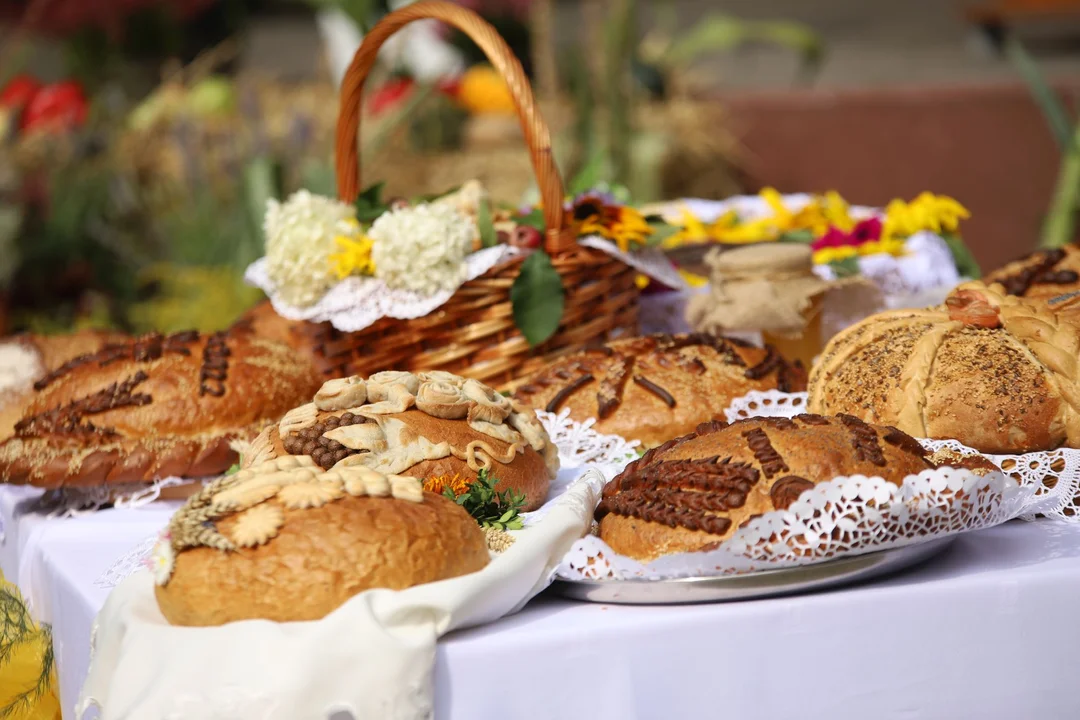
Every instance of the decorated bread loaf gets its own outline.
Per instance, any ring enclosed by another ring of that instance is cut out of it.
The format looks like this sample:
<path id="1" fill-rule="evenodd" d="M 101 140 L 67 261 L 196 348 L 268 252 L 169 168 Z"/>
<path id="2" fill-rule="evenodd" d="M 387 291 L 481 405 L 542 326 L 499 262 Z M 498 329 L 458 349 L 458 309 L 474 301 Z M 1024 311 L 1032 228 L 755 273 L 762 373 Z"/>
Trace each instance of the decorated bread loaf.
<path id="1" fill-rule="evenodd" d="M 559 466 L 558 452 L 532 410 L 516 404 L 480 382 L 440 371 L 413 373 L 386 370 L 366 378 L 352 377 L 327 381 L 310 402 L 287 413 L 278 424 L 270 427 L 257 439 L 245 464 L 255 464 L 284 455 L 309 456 L 320 468 L 365 467 L 385 473 L 424 478 L 455 475 L 474 479 L 482 469 L 499 480 L 498 490 L 512 489 L 527 496 L 526 511 L 541 506 Z"/>
<path id="2" fill-rule="evenodd" d="M 10 437 L 14 431 L 14 425 L 23 415 L 27 405 L 33 397 L 34 385 L 49 371 L 79 356 L 96 352 L 108 344 L 122 342 L 127 339 L 121 334 L 90 330 L 55 336 L 29 335 L 16 336 L 0 341 L 0 440 Z"/>
<path id="3" fill-rule="evenodd" d="M 618 553 L 646 562 L 667 554 L 711 549 L 752 519 L 770 511 L 787 509 L 802 493 L 821 482 L 852 475 L 879 476 L 898 484 L 907 476 L 932 467 L 922 446 L 913 438 L 894 428 L 871 426 L 852 416 L 800 415 L 794 418 L 752 418 L 727 425 L 721 422 L 705 423 L 692 433 L 655 448 L 630 465 L 606 486 L 596 516 L 600 524 L 600 537 Z"/>
<path id="4" fill-rule="evenodd" d="M 297 359 L 286 346 L 257 338 L 246 328 L 240 327 L 208 336 L 189 331 L 168 336 L 154 335 L 107 346 L 96 353 L 82 355 L 54 369 L 39 380 L 12 437 L 0 444 L 0 475 L 12 483 L 29 483 L 48 488 L 143 482 L 171 476 L 196 477 L 221 474 L 239 459 L 229 444 L 236 439 L 248 441 L 317 388 L 320 381 L 308 363 Z"/>
<path id="5" fill-rule="evenodd" d="M 986 285 L 999 284 L 1007 294 L 1045 300 L 1080 290 L 1080 246 L 1068 245 L 1062 248 L 1038 251 L 984 276 L 983 281 Z"/>
<path id="6" fill-rule="evenodd" d="M 730 402 L 752 390 L 778 389 L 787 392 L 805 390 L 806 375 L 801 367 L 787 362 L 771 348 L 760 349 L 740 342 L 707 334 L 657 335 L 616 340 L 554 362 L 517 389 L 515 399 L 539 409 L 555 412 L 569 410 L 570 417 L 581 422 L 594 417 L 597 431 L 640 441 L 649 448 L 690 431 L 701 422 L 723 417 Z"/>
<path id="7" fill-rule="evenodd" d="M 1080 336 L 1076 325 L 1044 303 L 1006 295 L 997 287 L 971 283 L 954 290 L 946 305 L 937 309 L 892 311 L 872 316 L 832 338 L 810 375 L 809 410 L 820 413 L 848 413 L 869 422 L 893 425 L 916 437 L 955 439 L 977 450 L 992 453 L 1019 453 L 1067 446 L 1080 448 L 1080 394 L 1077 389 Z"/>
<path id="8" fill-rule="evenodd" d="M 151 556 L 161 614 L 173 625 L 212 626 L 245 619 L 261 619 L 282 622 L 320 619 L 356 594 L 372 588 L 400 589 L 480 571 L 490 559 L 482 530 L 464 509 L 442 496 L 423 491 L 420 479 L 387 475 L 359 466 L 324 471 L 309 458 L 284 456 L 215 481 L 190 498 L 174 516 Z"/>

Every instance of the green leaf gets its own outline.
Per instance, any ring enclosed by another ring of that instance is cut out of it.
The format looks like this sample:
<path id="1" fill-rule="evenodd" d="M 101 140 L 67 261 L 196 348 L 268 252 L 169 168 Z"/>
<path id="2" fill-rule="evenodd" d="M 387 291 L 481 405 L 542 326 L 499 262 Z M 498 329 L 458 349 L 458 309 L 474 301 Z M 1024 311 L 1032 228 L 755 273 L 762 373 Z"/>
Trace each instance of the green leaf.
<path id="1" fill-rule="evenodd" d="M 959 235 L 951 234 L 947 234 L 942 236 L 947 244 L 951 252 L 958 271 L 961 276 L 973 279 L 979 279 L 981 276 L 981 269 L 975 257 L 963 242 Z"/>
<path id="2" fill-rule="evenodd" d="M 558 329 L 564 311 L 564 292 L 561 279 L 544 250 L 537 250 L 527 257 L 521 265 L 519 273 L 510 290 L 512 309 L 515 324 L 533 348 L 552 336 Z"/>
<path id="3" fill-rule="evenodd" d="M 813 232 L 809 230 L 800 230 L 796 231 L 790 231 L 783 234 L 777 239 L 781 242 L 810 243 L 816 239 Z"/>
<path id="4" fill-rule="evenodd" d="M 357 218 L 360 222 L 365 224 L 373 222 L 390 208 L 382 199 L 382 193 L 385 182 L 378 182 L 362 191 L 355 202 Z"/>
<path id="5" fill-rule="evenodd" d="M 281 195 L 282 179 L 282 166 L 268 156 L 257 156 L 245 167 L 243 175 L 243 187 L 247 222 L 249 227 L 247 237 L 256 238 L 261 237 L 264 220 L 268 203 L 271 199 L 279 199 Z M 238 246 L 235 266 L 244 267 L 261 254 L 261 246 L 253 248 Z"/>
<path id="6" fill-rule="evenodd" d="M 819 67 L 824 54 L 824 46 L 818 34 L 803 24 L 794 22 L 746 21 L 722 14 L 712 14 L 698 21 L 690 31 L 672 43 L 663 61 L 669 68 L 689 65 L 703 53 L 730 50 L 750 42 L 768 42 L 788 48 L 800 55 L 804 68 L 813 70 Z"/>
<path id="7" fill-rule="evenodd" d="M 838 278 L 843 278 L 855 276 L 860 274 L 859 266 L 857 257 L 852 257 L 830 263 L 830 267 L 834 270 Z"/>
<path id="8" fill-rule="evenodd" d="M 533 227 L 543 232 L 546 228 L 542 209 L 538 208 L 534 208 L 526 215 L 522 215 L 514 217 L 514 221 L 519 225 L 524 225 Z"/>
<path id="9" fill-rule="evenodd" d="M 498 243 L 497 233 L 493 224 L 491 209 L 489 201 L 483 199 L 479 204 L 477 221 L 482 247 L 486 248 L 493 247 Z"/>
<path id="10" fill-rule="evenodd" d="M 586 163 L 572 180 L 569 187 L 569 194 L 576 195 L 600 187 L 611 174 L 612 161 L 610 154 L 598 143 L 592 150 Z"/>
<path id="11" fill-rule="evenodd" d="M 1005 44 L 1005 54 L 1025 81 L 1032 96 L 1042 112 L 1060 148 L 1066 152 L 1072 147 L 1073 123 L 1070 119 L 1069 114 L 1057 93 L 1049 85 L 1037 64 L 1021 43 L 1014 38 L 1009 38 Z"/>
<path id="12" fill-rule="evenodd" d="M 229 467 L 225 474 L 226 475 L 232 475 L 240 471 L 240 465 L 237 463 L 235 463 Z"/>

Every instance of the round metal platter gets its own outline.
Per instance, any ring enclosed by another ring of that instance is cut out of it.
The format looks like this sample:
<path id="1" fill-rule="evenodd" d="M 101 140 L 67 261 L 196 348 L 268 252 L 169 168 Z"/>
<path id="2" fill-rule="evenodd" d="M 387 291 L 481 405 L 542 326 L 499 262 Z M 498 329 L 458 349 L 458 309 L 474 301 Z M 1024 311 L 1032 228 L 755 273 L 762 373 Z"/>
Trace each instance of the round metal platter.
<path id="1" fill-rule="evenodd" d="M 902 570 L 927 560 L 947 548 L 955 538 L 945 537 L 917 544 L 822 562 L 817 564 L 737 575 L 710 577 L 695 577 L 666 580 L 635 580 L 609 581 L 556 579 L 552 590 L 568 597 L 589 602 L 612 604 L 661 605 L 735 601 L 804 593 L 840 586 L 879 577 Z"/>

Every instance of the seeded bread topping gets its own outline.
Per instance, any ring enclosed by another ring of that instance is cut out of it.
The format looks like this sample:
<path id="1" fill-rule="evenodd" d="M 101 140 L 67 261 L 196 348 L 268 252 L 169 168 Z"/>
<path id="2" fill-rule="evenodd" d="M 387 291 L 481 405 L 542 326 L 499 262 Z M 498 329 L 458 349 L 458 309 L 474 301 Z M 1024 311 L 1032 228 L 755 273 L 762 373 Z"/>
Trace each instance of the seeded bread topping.
<path id="1" fill-rule="evenodd" d="M 976 282 L 957 288 L 942 308 L 881 313 L 856 324 L 830 340 L 810 377 L 808 409 L 820 413 L 848 413 L 867 422 L 893 425 L 911 436 L 931 438 L 951 438 L 984 452 L 1011 453 L 1045 450 L 1080 443 L 1080 392 L 1078 388 L 1080 333 L 1073 322 L 1044 303 L 1014 297 Z"/>

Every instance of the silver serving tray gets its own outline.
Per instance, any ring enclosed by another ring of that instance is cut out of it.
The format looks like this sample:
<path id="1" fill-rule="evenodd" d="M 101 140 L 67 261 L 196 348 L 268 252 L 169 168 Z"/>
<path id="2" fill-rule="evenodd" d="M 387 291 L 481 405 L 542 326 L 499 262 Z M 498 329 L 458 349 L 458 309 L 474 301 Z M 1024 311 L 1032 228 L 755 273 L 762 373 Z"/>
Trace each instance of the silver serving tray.
<path id="1" fill-rule="evenodd" d="M 571 598 L 591 602 L 611 604 L 656 605 L 725 602 L 796 594 L 837 587 L 894 573 L 925 561 L 944 550 L 955 540 L 950 536 L 907 546 L 826 561 L 816 564 L 737 575 L 710 577 L 695 577 L 666 580 L 644 580 L 640 579 L 613 581 L 556 579 L 552 591 Z"/>

